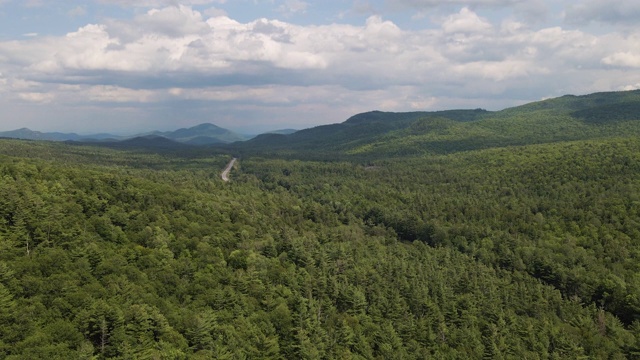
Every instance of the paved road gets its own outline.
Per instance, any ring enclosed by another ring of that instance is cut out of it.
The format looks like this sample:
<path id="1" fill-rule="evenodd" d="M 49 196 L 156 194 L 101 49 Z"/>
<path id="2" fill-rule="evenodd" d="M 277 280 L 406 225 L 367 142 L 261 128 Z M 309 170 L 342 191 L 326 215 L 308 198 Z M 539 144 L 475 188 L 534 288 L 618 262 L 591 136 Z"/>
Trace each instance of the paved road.
<path id="1" fill-rule="evenodd" d="M 223 181 L 228 182 L 229 180 L 228 176 L 230 171 L 237 159 L 235 158 L 233 158 L 229 163 L 224 170 L 221 175 Z"/>

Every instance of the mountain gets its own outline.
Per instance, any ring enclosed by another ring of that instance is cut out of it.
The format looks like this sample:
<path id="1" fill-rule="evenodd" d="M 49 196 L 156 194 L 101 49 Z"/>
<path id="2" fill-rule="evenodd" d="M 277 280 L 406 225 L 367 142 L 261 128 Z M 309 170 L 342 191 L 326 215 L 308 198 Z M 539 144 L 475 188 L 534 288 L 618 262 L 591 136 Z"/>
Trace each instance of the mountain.
<path id="1" fill-rule="evenodd" d="M 194 147 L 155 133 L 116 142 L 99 142 L 119 150 L 44 141 L 0 139 L 0 354 L 7 359 L 78 358 L 113 359 L 151 358 L 210 359 L 222 358 L 423 359 L 639 359 L 640 349 L 640 180 L 640 125 L 636 92 L 561 97 L 494 112 L 479 110 L 408 113 L 371 112 L 355 115 L 344 122 L 288 134 L 265 134 L 245 143 Z M 230 184 L 219 176 L 237 148 L 241 157 Z"/>
<path id="2" fill-rule="evenodd" d="M 138 139 L 134 142 L 141 143 L 140 138 L 151 136 L 159 136 L 180 143 L 196 145 L 225 144 L 249 139 L 247 137 L 209 123 L 205 123 L 189 128 L 183 128 L 173 131 L 162 132 L 156 131 L 128 136 L 121 136 L 105 133 L 86 135 L 80 135 L 73 133 L 45 132 L 33 131 L 27 128 L 23 128 L 11 131 L 0 132 L 0 137 L 34 140 L 63 141 L 98 142 L 106 142 L 110 143 L 132 139 Z"/>
<path id="3" fill-rule="evenodd" d="M 10 138 L 32 140 L 57 141 L 96 141 L 111 140 L 111 141 L 123 139 L 125 137 L 106 133 L 102 133 L 87 135 L 81 135 L 74 133 L 48 132 L 33 131 L 27 128 L 21 128 L 19 129 L 10 131 L 0 132 L 0 137 L 6 138 Z"/>
<path id="4" fill-rule="evenodd" d="M 13 131 L 0 132 L 0 137 L 33 140 L 63 141 L 68 140 L 77 140 L 81 138 L 81 136 L 77 134 L 73 133 L 61 133 L 57 132 L 45 133 L 37 131 L 33 131 L 27 128 L 21 128 Z"/>
<path id="5" fill-rule="evenodd" d="M 119 141 L 102 142 L 100 145 L 113 148 L 136 149 L 174 150 L 182 149 L 191 147 L 190 145 L 172 140 L 162 136 L 152 135 L 140 136 Z"/>
<path id="6" fill-rule="evenodd" d="M 294 133 L 298 131 L 297 129 L 278 129 L 280 130 L 275 130 L 267 132 L 267 134 L 279 134 L 288 135 Z"/>
<path id="7" fill-rule="evenodd" d="M 482 109 L 400 113 L 373 111 L 355 115 L 342 123 L 315 127 L 287 135 L 263 134 L 244 143 L 234 144 L 234 150 L 248 154 L 261 154 L 327 160 L 348 157 L 361 157 L 368 158 L 448 153 L 495 147 L 534 144 L 640 134 L 640 98 L 640 90 L 598 93 L 580 96 L 568 95 L 527 104 L 498 111 L 487 111 Z"/>
<path id="8" fill-rule="evenodd" d="M 128 137 L 159 136 L 184 144 L 195 145 L 212 145 L 245 155 L 255 154 L 272 155 L 329 160 L 345 157 L 373 157 L 418 155 L 427 153 L 440 154 L 487 148 L 640 134 L 640 90 L 616 92 L 605 92 L 579 96 L 569 95 L 530 103 L 498 111 L 487 111 L 482 109 L 408 112 L 392 112 L 372 111 L 354 115 L 342 123 L 324 125 L 297 131 L 288 129 L 262 134 L 253 138 L 207 123 L 167 132 L 155 131 Z M 60 141 L 70 140 L 77 141 L 110 142 L 127 139 L 109 134 L 81 136 L 77 134 L 43 133 L 24 128 L 0 133 L 0 137 Z"/>
<path id="9" fill-rule="evenodd" d="M 196 145 L 221 144 L 247 140 L 247 137 L 209 123 L 204 123 L 190 128 L 182 128 L 174 131 L 157 133 L 159 135 L 179 142 Z"/>
<path id="10" fill-rule="evenodd" d="M 319 126 L 298 131 L 291 134 L 263 134 L 243 143 L 233 144 L 236 150 L 251 153 L 258 152 L 262 153 L 281 152 L 299 152 L 319 158 L 327 156 L 332 158 L 338 155 L 381 138 L 393 132 L 407 128 L 418 120 L 433 117 L 445 117 L 455 122 L 463 123 L 477 120 L 487 116 L 490 112 L 480 109 L 472 110 L 456 110 L 429 112 L 391 112 L 373 111 L 354 115 L 342 123 Z"/>
<path id="11" fill-rule="evenodd" d="M 632 91 L 601 92 L 584 95 L 565 95 L 560 97 L 547 99 L 529 103 L 519 106 L 503 110 L 499 113 L 506 114 L 510 114 L 514 112 L 523 113 L 530 112 L 534 112 L 542 110 L 549 110 L 563 112 L 570 112 L 589 109 L 596 109 L 604 106 L 615 105 L 625 103 L 635 103 L 640 102 L 640 90 L 630 90 Z"/>

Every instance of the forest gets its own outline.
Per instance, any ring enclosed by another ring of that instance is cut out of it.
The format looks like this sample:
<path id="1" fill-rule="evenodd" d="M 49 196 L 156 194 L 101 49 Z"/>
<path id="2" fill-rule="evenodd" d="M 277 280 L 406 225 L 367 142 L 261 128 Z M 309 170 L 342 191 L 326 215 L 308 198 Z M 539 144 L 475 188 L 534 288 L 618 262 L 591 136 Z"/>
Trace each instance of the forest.
<path id="1" fill-rule="evenodd" d="M 631 359 L 640 358 L 640 124 L 632 117 L 636 92 L 560 98 L 494 113 L 481 110 L 400 114 L 368 113 L 339 124 L 286 135 L 273 135 L 234 145 L 190 150 L 115 148 L 40 141 L 0 139 L 0 359 Z M 226 183 L 219 174 L 232 157 L 239 157 Z"/>

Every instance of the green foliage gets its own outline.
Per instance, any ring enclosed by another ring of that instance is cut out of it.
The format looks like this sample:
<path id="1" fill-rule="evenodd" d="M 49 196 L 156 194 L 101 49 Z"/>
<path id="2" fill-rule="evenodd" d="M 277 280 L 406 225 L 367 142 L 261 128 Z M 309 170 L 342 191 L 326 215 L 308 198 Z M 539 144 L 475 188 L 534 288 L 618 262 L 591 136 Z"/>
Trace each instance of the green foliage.
<path id="1" fill-rule="evenodd" d="M 567 114 L 578 109 L 572 98 L 526 108 L 536 116 L 518 118 L 514 115 L 472 111 L 395 115 L 396 125 L 384 125 L 385 113 L 373 113 L 349 120 L 343 139 L 371 125 L 370 133 L 345 145 L 336 142 L 333 150 L 349 161 L 320 162 L 247 157 L 241 159 L 231 183 L 224 183 L 218 175 L 230 157 L 199 152 L 158 154 L 41 142 L 0 141 L 0 274 L 0 357 L 10 359 L 70 358 L 89 359 L 270 359 L 579 358 L 635 358 L 640 352 L 640 281 L 638 277 L 640 225 L 640 143 L 631 130 L 628 137 L 609 137 L 635 125 L 624 120 L 590 125 Z M 591 140 L 559 141 L 589 127 Z M 381 157 L 392 148 L 418 155 L 411 157 Z M 557 116 L 542 116 L 558 109 L 566 112 L 559 125 Z M 485 139 L 505 140 L 487 147 Z M 496 146 L 527 142 L 526 146 Z M 472 139 L 482 132 L 485 140 Z M 555 134 L 566 128 L 570 134 Z"/>
<path id="2" fill-rule="evenodd" d="M 424 118 L 445 120 L 453 123 L 473 121 L 483 118 L 489 112 L 479 109 L 474 110 L 457 110 L 430 112 L 393 113 L 376 111 L 359 114 L 352 117 L 340 124 L 325 125 L 299 131 L 289 135 L 266 134 L 245 142 L 235 144 L 230 148 L 237 152 L 247 154 L 273 154 L 278 157 L 299 156 L 315 159 L 333 159 L 344 156 L 344 151 L 348 152 L 376 141 L 384 141 L 388 134 L 403 130 L 409 127 L 418 128 L 425 128 L 413 123 Z"/>

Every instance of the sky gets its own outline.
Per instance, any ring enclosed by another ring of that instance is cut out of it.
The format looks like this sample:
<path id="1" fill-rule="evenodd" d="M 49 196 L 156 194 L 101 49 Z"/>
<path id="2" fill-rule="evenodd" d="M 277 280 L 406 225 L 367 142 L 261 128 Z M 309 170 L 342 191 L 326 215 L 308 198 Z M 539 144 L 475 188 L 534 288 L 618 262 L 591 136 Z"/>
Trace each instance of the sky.
<path id="1" fill-rule="evenodd" d="M 299 129 L 343 121 L 352 115 L 367 111 L 426 111 L 479 108 L 496 110 L 561 95 L 639 89 L 640 85 L 640 1 L 620 0 L 306 0 L 0 0 L 0 132 L 25 127 L 40 131 L 128 134 L 152 130 L 172 130 L 207 122 L 239 132 L 252 134 L 283 128 Z"/>

